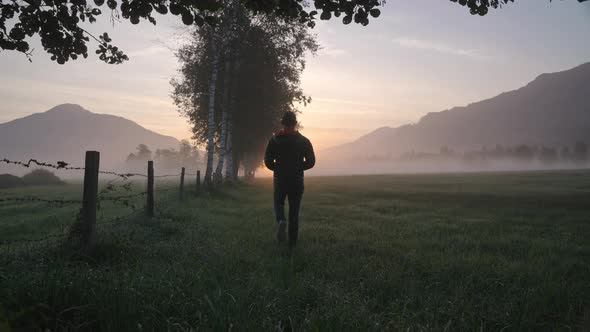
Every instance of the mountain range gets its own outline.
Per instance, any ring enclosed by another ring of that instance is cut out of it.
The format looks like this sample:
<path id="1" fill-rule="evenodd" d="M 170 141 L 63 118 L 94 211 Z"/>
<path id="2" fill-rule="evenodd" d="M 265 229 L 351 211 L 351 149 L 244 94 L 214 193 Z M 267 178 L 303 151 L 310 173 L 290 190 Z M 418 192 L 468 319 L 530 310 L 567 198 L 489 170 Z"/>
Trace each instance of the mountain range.
<path id="1" fill-rule="evenodd" d="M 456 151 L 463 151 L 499 145 L 513 146 L 522 144 L 553 147 L 570 146 L 577 141 L 590 142 L 590 62 L 565 71 L 541 75 L 522 88 L 503 93 L 495 97 L 464 106 L 427 114 L 416 123 L 395 127 L 381 127 L 352 142 L 318 152 L 318 162 L 314 174 L 385 172 L 395 171 L 390 162 L 380 165 L 379 169 L 366 165 L 356 166 L 370 160 L 385 156 L 390 159 L 411 151 L 422 152 L 438 152 L 444 145 Z M 26 161 L 31 158 L 55 163 L 62 160 L 74 165 L 83 165 L 85 150 L 97 150 L 101 152 L 101 168 L 114 168 L 122 165 L 128 154 L 135 151 L 138 144 L 144 143 L 152 150 L 178 147 L 178 140 L 146 129 L 134 122 L 118 116 L 93 113 L 76 104 L 62 104 L 42 113 L 38 113 L 0 124 L 0 158 Z M 13 170 L 4 164 L 0 164 L 0 173 Z M 433 167 L 435 171 L 441 168 Z"/>
<path id="2" fill-rule="evenodd" d="M 37 113 L 5 123 L 0 124 L 0 158 L 26 161 L 31 158 L 49 162 L 64 161 L 75 166 L 84 164 L 85 150 L 95 150 L 101 152 L 101 167 L 109 168 L 121 166 L 130 152 L 134 152 L 139 144 L 144 143 L 153 151 L 159 148 L 178 148 L 179 142 L 176 138 L 162 135 L 147 129 L 130 120 L 117 116 L 93 113 L 76 104 L 63 104 L 54 107 L 44 113 Z M 3 163 L 0 167 L 1 171 L 9 168 Z"/>
<path id="3" fill-rule="evenodd" d="M 349 160 L 373 156 L 397 156 L 408 151 L 437 152 L 443 145 L 458 150 L 478 149 L 484 146 L 492 147 L 500 144 L 505 146 L 522 144 L 560 147 L 564 145 L 570 145 L 579 140 L 590 143 L 590 63 L 586 63 L 569 70 L 541 75 L 525 86 L 516 90 L 503 93 L 495 97 L 467 105 L 425 115 L 416 124 L 409 124 L 398 127 L 382 127 L 352 142 L 323 151 L 322 157 L 328 160 Z"/>

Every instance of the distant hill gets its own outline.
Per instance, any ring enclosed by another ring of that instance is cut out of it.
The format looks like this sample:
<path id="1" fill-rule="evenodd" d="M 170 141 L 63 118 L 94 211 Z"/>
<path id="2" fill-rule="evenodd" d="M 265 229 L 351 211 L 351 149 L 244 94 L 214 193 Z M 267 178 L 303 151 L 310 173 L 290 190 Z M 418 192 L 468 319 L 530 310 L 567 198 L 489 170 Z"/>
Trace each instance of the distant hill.
<path id="1" fill-rule="evenodd" d="M 9 174 L 0 174 L 0 189 L 10 188 L 21 187 L 25 185 L 23 180 L 19 177 Z"/>
<path id="2" fill-rule="evenodd" d="M 416 123 L 393 128 L 389 127 L 380 128 L 350 143 L 323 151 L 322 157 L 327 159 L 342 160 L 371 156 L 396 156 L 409 151 L 435 152 L 445 145 L 458 150 L 478 148 L 484 146 L 528 144 L 558 147 L 564 145 L 571 145 L 579 139 L 590 143 L 590 62 L 571 69 L 560 72 L 541 75 L 522 88 L 501 94 L 495 97 L 462 107 L 457 107 L 440 112 L 428 113 Z"/>
<path id="3" fill-rule="evenodd" d="M 42 169 L 38 168 L 33 170 L 29 172 L 21 178 L 10 174 L 0 174 L 0 189 L 9 188 L 13 188 L 27 186 L 39 186 L 62 185 L 66 183 L 63 181 L 52 172 L 46 169 Z"/>
<path id="4" fill-rule="evenodd" d="M 76 166 L 84 164 L 84 153 L 88 150 L 96 150 L 101 152 L 101 167 L 110 168 L 122 165 L 129 153 L 134 152 L 137 145 L 141 143 L 146 144 L 153 152 L 158 148 L 178 148 L 179 142 L 176 138 L 162 135 L 144 128 L 134 122 L 121 117 L 110 115 L 93 113 L 78 105 L 72 104 L 62 104 L 42 113 L 37 113 L 5 123 L 0 124 L 0 158 L 5 158 L 17 160 L 27 160 L 31 158 L 49 162 L 64 161 Z M 0 170 L 10 169 L 5 165 L 0 163 Z"/>

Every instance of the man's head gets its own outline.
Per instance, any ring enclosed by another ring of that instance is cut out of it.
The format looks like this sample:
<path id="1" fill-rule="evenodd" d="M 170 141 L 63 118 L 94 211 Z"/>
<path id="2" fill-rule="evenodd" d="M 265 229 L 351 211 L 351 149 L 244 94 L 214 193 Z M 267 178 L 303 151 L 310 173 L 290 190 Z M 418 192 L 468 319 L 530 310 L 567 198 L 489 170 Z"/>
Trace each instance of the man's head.
<path id="1" fill-rule="evenodd" d="M 293 129 L 296 127 L 297 123 L 297 118 L 295 113 L 291 111 L 288 111 L 283 114 L 281 121 L 281 124 L 286 128 Z"/>

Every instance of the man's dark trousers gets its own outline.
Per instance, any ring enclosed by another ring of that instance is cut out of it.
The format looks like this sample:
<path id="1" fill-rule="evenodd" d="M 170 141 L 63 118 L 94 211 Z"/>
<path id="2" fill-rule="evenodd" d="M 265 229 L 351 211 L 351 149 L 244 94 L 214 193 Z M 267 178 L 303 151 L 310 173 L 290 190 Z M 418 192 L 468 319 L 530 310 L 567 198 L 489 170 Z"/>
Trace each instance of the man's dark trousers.
<path id="1" fill-rule="evenodd" d="M 277 221 L 286 220 L 284 208 L 285 206 L 285 198 L 288 198 L 289 208 L 288 233 L 290 247 L 294 247 L 296 244 L 298 236 L 298 226 L 300 206 L 304 189 L 303 181 L 303 177 L 280 177 L 274 176 L 274 208 Z"/>

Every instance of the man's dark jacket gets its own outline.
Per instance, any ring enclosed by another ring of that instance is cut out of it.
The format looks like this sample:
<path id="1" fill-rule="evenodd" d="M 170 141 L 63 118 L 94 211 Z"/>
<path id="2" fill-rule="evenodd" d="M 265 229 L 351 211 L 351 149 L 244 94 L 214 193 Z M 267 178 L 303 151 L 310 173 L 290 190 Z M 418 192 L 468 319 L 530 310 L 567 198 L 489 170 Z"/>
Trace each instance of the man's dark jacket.
<path id="1" fill-rule="evenodd" d="M 266 149 L 264 161 L 267 168 L 273 171 L 275 179 L 294 180 L 303 180 L 304 171 L 312 168 L 315 164 L 315 156 L 311 142 L 297 131 L 291 130 L 281 130 L 270 139 Z"/>

